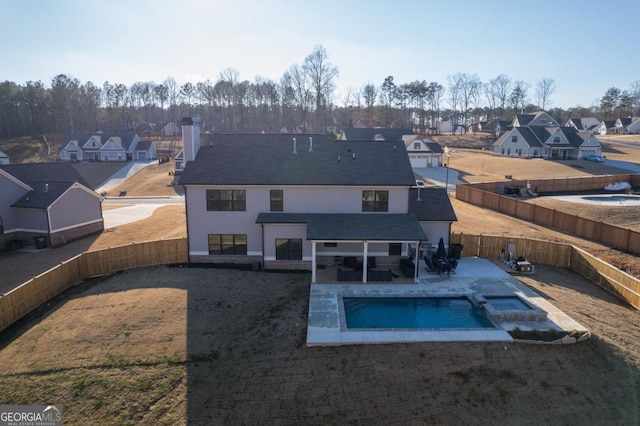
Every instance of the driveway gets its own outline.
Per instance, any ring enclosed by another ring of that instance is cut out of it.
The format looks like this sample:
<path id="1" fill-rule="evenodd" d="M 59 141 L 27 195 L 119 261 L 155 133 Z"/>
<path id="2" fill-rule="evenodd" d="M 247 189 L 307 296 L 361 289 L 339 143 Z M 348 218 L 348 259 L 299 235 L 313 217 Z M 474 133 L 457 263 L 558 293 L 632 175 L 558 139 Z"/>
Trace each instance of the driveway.
<path id="1" fill-rule="evenodd" d="M 128 197 L 108 198 L 103 201 L 103 205 L 125 205 L 122 207 L 105 210 L 103 210 L 104 228 L 107 229 L 145 219 L 151 216 L 156 209 L 168 205 L 184 205 L 184 196 L 176 196 L 174 197 Z"/>

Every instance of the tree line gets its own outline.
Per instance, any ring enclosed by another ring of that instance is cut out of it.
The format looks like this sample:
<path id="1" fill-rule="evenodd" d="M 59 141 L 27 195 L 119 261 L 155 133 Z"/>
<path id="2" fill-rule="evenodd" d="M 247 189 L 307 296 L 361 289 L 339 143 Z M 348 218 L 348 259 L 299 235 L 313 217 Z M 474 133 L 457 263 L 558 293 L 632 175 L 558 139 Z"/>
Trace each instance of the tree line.
<path id="1" fill-rule="evenodd" d="M 612 87 L 602 97 L 598 105 L 565 109 L 552 107 L 552 96 L 557 88 L 553 78 L 544 78 L 533 85 L 503 74 L 483 83 L 476 74 L 459 72 L 449 76 L 445 83 L 423 80 L 397 84 L 391 75 L 378 85 L 368 82 L 360 87 L 349 87 L 337 97 L 335 82 L 340 70 L 329 61 L 327 50 L 317 45 L 301 64 L 295 64 L 285 71 L 279 81 L 258 77 L 253 81 L 241 80 L 237 70 L 228 68 L 219 73 L 215 81 L 179 84 L 172 76 L 161 82 L 136 82 L 130 85 L 106 81 L 100 86 L 62 74 L 54 77 L 49 87 L 40 81 L 30 81 L 22 85 L 7 81 L 0 83 L 0 138 L 55 133 L 93 132 L 99 129 L 112 132 L 131 130 L 142 122 L 161 124 L 168 122 L 178 123 L 182 116 L 200 116 L 203 131 L 234 132 L 320 132 L 354 126 L 358 122 L 369 127 L 413 128 L 417 131 L 437 130 L 437 123 L 446 119 L 464 127 L 481 120 L 501 119 L 510 120 L 518 113 L 545 109 L 561 124 L 570 118 L 594 116 L 602 120 L 640 114 L 640 81 L 633 82 L 627 91 Z"/>

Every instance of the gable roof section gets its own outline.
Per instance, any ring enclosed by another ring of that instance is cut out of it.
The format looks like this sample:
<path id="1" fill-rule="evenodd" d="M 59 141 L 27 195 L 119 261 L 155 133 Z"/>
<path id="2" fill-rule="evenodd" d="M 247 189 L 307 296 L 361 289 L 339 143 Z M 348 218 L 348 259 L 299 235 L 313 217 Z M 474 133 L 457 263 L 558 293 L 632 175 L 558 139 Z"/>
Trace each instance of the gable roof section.
<path id="1" fill-rule="evenodd" d="M 75 184 L 71 182 L 55 182 L 47 183 L 40 181 L 32 183 L 33 190 L 26 194 L 12 205 L 11 207 L 44 209 L 48 207 L 70 188 Z"/>
<path id="2" fill-rule="evenodd" d="M 325 214 L 301 213 L 259 213 L 255 223 L 307 223 L 307 240 L 346 240 L 413 241 L 426 240 L 426 236 L 414 214 L 339 214 L 329 213 Z"/>
<path id="3" fill-rule="evenodd" d="M 358 140 L 362 141 L 369 140 L 376 140 L 376 135 L 381 135 L 385 141 L 403 142 L 402 136 L 407 135 L 412 135 L 415 133 L 410 129 L 399 129 L 377 128 L 345 128 L 343 131 L 346 140 Z"/>
<path id="4" fill-rule="evenodd" d="M 429 148 L 432 153 L 437 154 L 441 154 L 443 153 L 443 149 L 442 148 L 438 143 L 434 142 L 426 142 L 427 147 Z"/>
<path id="5" fill-rule="evenodd" d="M 414 214 L 419 221 L 458 221 L 446 190 L 445 188 L 420 188 L 422 189 L 412 188 L 409 195 L 409 212 Z M 421 201 L 418 201 L 418 191 L 419 191 Z"/>
<path id="6" fill-rule="evenodd" d="M 78 171 L 69 162 L 52 162 L 48 163 L 37 163 L 23 164 L 1 165 L 0 168 L 26 184 L 33 186 L 33 183 L 41 181 L 49 183 L 54 182 L 63 182 L 72 183 L 77 182 L 91 189 L 91 187 Z"/>
<path id="7" fill-rule="evenodd" d="M 153 142 L 149 140 L 140 140 L 136 146 L 136 151 L 148 151 L 151 147 L 153 144 Z"/>
<path id="8" fill-rule="evenodd" d="M 354 186 L 410 186 L 416 183 L 404 143 L 385 142 L 339 141 L 330 140 L 324 135 L 295 135 L 297 155 L 293 153 L 294 144 L 292 135 L 269 134 L 237 135 L 213 134 L 204 138 L 195 160 L 187 163 L 178 184 L 185 185 L 315 185 Z M 313 152 L 309 152 L 310 137 L 313 143 Z"/>

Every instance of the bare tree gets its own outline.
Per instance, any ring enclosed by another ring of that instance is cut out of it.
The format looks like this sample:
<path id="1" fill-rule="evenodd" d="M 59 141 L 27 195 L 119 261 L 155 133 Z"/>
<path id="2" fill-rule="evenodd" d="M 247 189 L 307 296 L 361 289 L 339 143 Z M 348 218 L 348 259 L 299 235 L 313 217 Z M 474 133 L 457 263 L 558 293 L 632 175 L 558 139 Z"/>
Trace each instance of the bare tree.
<path id="1" fill-rule="evenodd" d="M 502 74 L 489 81 L 489 88 L 487 89 L 488 95 L 491 99 L 488 104 L 494 104 L 494 108 L 498 110 L 496 116 L 501 118 L 504 113 L 510 93 L 512 89 L 512 85 L 511 78 L 504 74 Z"/>
<path id="2" fill-rule="evenodd" d="M 316 116 L 315 130 L 319 132 L 321 128 L 326 129 L 326 119 L 322 119 L 326 114 L 326 105 L 330 102 L 332 94 L 335 88 L 333 80 L 339 73 L 338 68 L 328 61 L 328 55 L 324 47 L 317 45 L 310 55 L 306 57 L 303 67 L 305 71 L 309 76 L 313 89 L 316 106 L 315 116 Z"/>
<path id="3" fill-rule="evenodd" d="M 307 115 L 311 105 L 313 97 L 312 91 L 313 89 L 313 83 L 309 77 L 309 74 L 305 72 L 303 68 L 297 65 L 293 65 L 284 75 L 282 81 L 283 85 L 289 88 L 294 101 L 299 109 L 300 117 L 300 123 L 296 126 L 301 132 L 306 133 L 308 128 Z"/>
<path id="4" fill-rule="evenodd" d="M 537 84 L 535 89 L 538 106 L 545 110 L 548 105 L 551 105 L 550 99 L 551 95 L 555 92 L 556 88 L 554 79 L 550 78 L 542 78 Z"/>
<path id="5" fill-rule="evenodd" d="M 631 95 L 633 99 L 632 103 L 633 109 L 632 115 L 636 116 L 640 114 L 640 79 L 631 83 L 630 88 L 629 94 Z"/>

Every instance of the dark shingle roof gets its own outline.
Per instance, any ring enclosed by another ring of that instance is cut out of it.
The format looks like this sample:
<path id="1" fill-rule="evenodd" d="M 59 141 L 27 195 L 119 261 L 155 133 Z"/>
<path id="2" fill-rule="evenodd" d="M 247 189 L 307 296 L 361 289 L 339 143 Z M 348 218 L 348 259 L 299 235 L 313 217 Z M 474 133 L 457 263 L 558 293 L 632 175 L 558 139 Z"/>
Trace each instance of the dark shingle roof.
<path id="1" fill-rule="evenodd" d="M 201 146 L 195 160 L 188 162 L 180 179 L 180 185 L 323 185 L 412 186 L 415 181 L 404 143 L 337 141 L 329 140 L 323 135 L 297 135 L 259 134 L 257 135 L 202 135 Z M 295 136 L 297 154 L 292 153 L 294 145 L 293 140 Z M 309 152 L 310 138 L 313 142 L 313 152 Z"/>
<path id="2" fill-rule="evenodd" d="M 409 198 L 409 212 L 414 214 L 419 221 L 458 221 L 447 192 L 445 188 L 420 188 L 420 201 L 418 201 L 418 188 L 411 188 Z"/>
<path id="3" fill-rule="evenodd" d="M 139 141 L 136 147 L 136 151 L 148 151 L 151 147 L 153 144 L 153 142 L 149 140 L 142 140 L 140 141 Z"/>
<path id="4" fill-rule="evenodd" d="M 91 189 L 91 187 L 78 171 L 69 162 L 52 162 L 48 163 L 40 163 L 20 164 L 0 165 L 1 168 L 19 180 L 31 186 L 35 182 L 45 182 L 49 183 L 56 182 L 61 182 L 72 183 L 77 182 Z"/>
<path id="5" fill-rule="evenodd" d="M 377 128 L 346 128 L 343 130 L 346 140 L 350 140 L 371 141 L 376 139 L 376 135 L 381 135 L 385 141 L 389 141 L 402 142 L 402 136 L 407 135 L 412 135 L 415 133 L 410 129 L 399 129 Z"/>
<path id="6" fill-rule="evenodd" d="M 434 142 L 426 142 L 427 147 L 431 150 L 432 153 L 437 154 L 441 154 L 443 153 L 443 149 L 442 148 L 438 143 Z"/>
<path id="7" fill-rule="evenodd" d="M 45 209 L 60 197 L 66 191 L 75 183 L 69 182 L 55 182 L 47 183 L 38 181 L 31 183 L 32 191 L 30 191 L 12 205 L 12 207 Z"/>
<path id="8" fill-rule="evenodd" d="M 367 240 L 390 241 L 412 241 L 427 240 L 426 236 L 414 214 L 344 214 L 266 213 L 260 213 L 255 223 L 307 223 L 307 239 L 312 240 Z"/>

